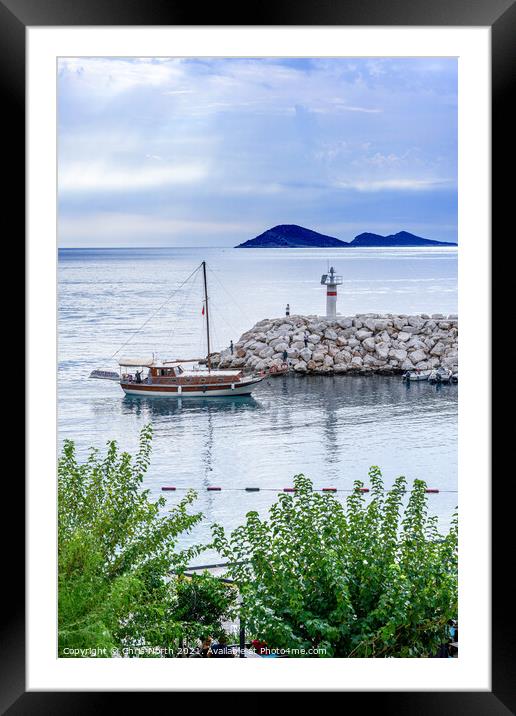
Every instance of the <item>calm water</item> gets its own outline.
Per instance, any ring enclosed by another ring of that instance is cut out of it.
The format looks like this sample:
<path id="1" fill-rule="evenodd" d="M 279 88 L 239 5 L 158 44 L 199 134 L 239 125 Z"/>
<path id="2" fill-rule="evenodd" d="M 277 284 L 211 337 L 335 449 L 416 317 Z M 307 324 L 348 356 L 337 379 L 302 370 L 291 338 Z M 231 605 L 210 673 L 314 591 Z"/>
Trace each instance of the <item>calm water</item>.
<path id="1" fill-rule="evenodd" d="M 329 262 L 344 276 L 337 309 L 346 315 L 362 312 L 457 312 L 457 253 L 455 249 L 271 250 L 169 249 L 165 250 L 61 250 L 59 257 L 59 439 L 74 438 L 82 454 L 89 445 L 102 446 L 108 438 L 116 438 L 123 449 L 136 450 L 139 429 L 151 419 L 154 426 L 153 460 L 146 481 L 156 496 L 166 484 L 199 490 L 198 508 L 206 515 L 205 523 L 187 538 L 189 542 L 209 539 L 209 523 L 219 521 L 231 529 L 241 522 L 247 510 L 256 509 L 264 514 L 277 495 L 275 490 L 292 484 L 292 476 L 301 471 L 312 478 L 316 487 L 350 488 L 355 478 L 367 482 L 367 468 L 374 463 L 381 466 L 388 485 L 399 475 L 427 480 L 428 485 L 447 492 L 429 496 L 429 505 L 444 527 L 456 505 L 457 387 L 414 384 L 407 388 L 398 378 L 337 376 L 277 378 L 262 382 L 251 398 L 183 400 L 127 398 L 115 383 L 86 379 L 92 368 L 113 368 L 111 356 L 190 274 L 204 257 L 208 263 L 215 349 L 221 347 L 263 318 L 281 316 L 288 301 L 293 313 L 323 313 L 325 297 L 319 281 Z M 119 355 L 148 355 L 153 351 L 172 357 L 204 353 L 201 275 L 184 285 Z M 254 494 L 235 489 L 249 486 L 271 488 Z M 170 504 L 176 503 L 182 493 L 165 493 Z M 221 493 L 206 492 L 210 484 L 224 487 Z"/>

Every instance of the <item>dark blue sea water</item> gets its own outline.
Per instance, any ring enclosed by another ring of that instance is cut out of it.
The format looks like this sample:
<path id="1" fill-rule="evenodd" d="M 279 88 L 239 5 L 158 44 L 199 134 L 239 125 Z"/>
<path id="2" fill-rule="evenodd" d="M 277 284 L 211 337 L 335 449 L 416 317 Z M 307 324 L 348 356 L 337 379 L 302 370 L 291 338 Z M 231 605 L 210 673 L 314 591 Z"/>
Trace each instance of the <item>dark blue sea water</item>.
<path id="1" fill-rule="evenodd" d="M 281 316 L 288 301 L 292 313 L 323 314 L 326 300 L 319 278 L 331 263 L 344 278 L 337 307 L 344 316 L 360 312 L 453 313 L 457 311 L 457 249 L 262 250 L 204 249 L 62 250 L 59 254 L 59 438 L 74 438 L 82 455 L 91 444 L 99 447 L 114 437 L 123 449 L 135 451 L 140 428 L 151 420 L 154 426 L 153 459 L 145 482 L 157 497 L 163 484 L 199 490 L 198 509 L 205 513 L 205 521 L 184 542 L 208 540 L 210 522 L 219 521 L 231 529 L 241 522 L 246 512 L 255 508 L 264 514 L 276 496 L 275 490 L 291 485 L 293 475 L 302 471 L 313 479 L 315 487 L 351 488 L 354 479 L 366 480 L 369 465 L 381 465 L 388 485 L 401 473 L 409 479 L 422 478 L 442 492 L 429 496 L 429 507 L 444 528 L 457 503 L 457 386 L 405 385 L 396 377 L 321 376 L 277 378 L 262 382 L 251 398 L 186 400 L 127 398 L 116 383 L 87 379 L 92 368 L 116 368 L 112 355 L 172 293 L 172 298 L 119 355 L 193 356 L 204 353 L 201 273 L 179 290 L 179 286 L 204 258 L 207 262 L 214 348 L 225 346 L 262 318 Z M 175 504 L 182 492 L 166 493 L 169 504 Z M 249 486 L 270 489 L 249 493 L 236 488 Z M 223 486 L 222 492 L 207 492 L 209 485 Z M 341 500 L 347 493 L 336 493 Z"/>

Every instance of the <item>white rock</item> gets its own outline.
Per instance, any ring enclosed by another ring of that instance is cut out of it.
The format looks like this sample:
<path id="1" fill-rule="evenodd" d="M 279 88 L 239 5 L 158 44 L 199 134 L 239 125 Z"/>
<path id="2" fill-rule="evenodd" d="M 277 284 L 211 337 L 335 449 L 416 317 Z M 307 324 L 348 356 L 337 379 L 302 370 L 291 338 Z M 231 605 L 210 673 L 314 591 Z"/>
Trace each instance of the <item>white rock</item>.
<path id="1" fill-rule="evenodd" d="M 376 344 L 376 352 L 379 358 L 383 359 L 383 360 L 387 359 L 389 354 L 390 346 L 387 342 L 384 342 Z"/>
<path id="2" fill-rule="evenodd" d="M 445 347 L 443 343 L 441 342 L 437 342 L 430 351 L 431 355 L 439 356 L 443 354 L 444 352 Z"/>
<path id="3" fill-rule="evenodd" d="M 419 338 L 416 336 L 414 336 L 406 343 L 405 348 L 408 349 L 425 349 L 425 345 L 423 341 Z"/>
<path id="4" fill-rule="evenodd" d="M 409 355 L 411 361 L 415 364 L 416 364 L 422 361 L 426 361 L 427 355 L 423 350 L 414 350 L 416 351 L 412 351 Z"/>
<path id="5" fill-rule="evenodd" d="M 410 340 L 411 339 L 411 335 L 410 333 L 401 331 L 398 334 L 397 340 L 402 342 L 406 342 Z"/>
<path id="6" fill-rule="evenodd" d="M 294 366 L 294 370 L 297 372 L 307 372 L 307 365 L 305 361 L 298 361 Z"/>
<path id="7" fill-rule="evenodd" d="M 352 360 L 351 361 L 351 366 L 359 368 L 362 367 L 363 363 L 363 361 L 361 357 L 359 356 L 353 356 Z"/>
<path id="8" fill-rule="evenodd" d="M 371 337 L 373 334 L 372 332 L 367 330 L 361 329 L 355 334 L 357 339 L 360 341 L 362 341 L 367 338 Z"/>
<path id="9" fill-rule="evenodd" d="M 337 324 L 342 328 L 344 329 L 349 328 L 352 326 L 353 322 L 351 318 L 342 318 L 337 320 Z"/>
<path id="10" fill-rule="evenodd" d="M 418 362 L 415 366 L 416 369 L 421 370 L 428 370 L 430 366 L 430 364 L 426 361 L 420 361 L 422 362 Z"/>
<path id="11" fill-rule="evenodd" d="M 333 341 L 337 340 L 338 335 L 337 334 L 333 329 L 329 328 L 327 328 L 324 333 L 324 337 L 328 339 Z"/>
<path id="12" fill-rule="evenodd" d="M 401 365 L 401 369 L 405 371 L 414 369 L 414 365 L 408 358 L 403 361 Z"/>
<path id="13" fill-rule="evenodd" d="M 407 351 L 406 351 L 402 349 L 391 349 L 389 352 L 389 357 L 399 361 L 404 361 L 407 357 Z"/>
<path id="14" fill-rule="evenodd" d="M 312 351 L 308 348 L 303 348 L 299 353 L 300 358 L 301 358 L 306 362 L 308 362 L 312 357 Z"/>
<path id="15" fill-rule="evenodd" d="M 259 357 L 263 359 L 270 357 L 274 354 L 275 350 L 271 346 L 267 346 L 267 347 L 263 349 L 258 352 Z"/>
<path id="16" fill-rule="evenodd" d="M 370 337 L 363 340 L 362 345 L 369 351 L 374 351 L 376 347 L 376 343 L 373 337 Z"/>

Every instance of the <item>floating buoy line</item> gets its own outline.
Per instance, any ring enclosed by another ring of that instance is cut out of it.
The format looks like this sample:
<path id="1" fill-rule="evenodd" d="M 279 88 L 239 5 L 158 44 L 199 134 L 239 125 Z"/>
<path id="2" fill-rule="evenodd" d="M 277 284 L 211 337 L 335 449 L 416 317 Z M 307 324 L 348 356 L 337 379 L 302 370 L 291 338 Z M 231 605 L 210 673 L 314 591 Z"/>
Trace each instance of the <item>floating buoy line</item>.
<path id="1" fill-rule="evenodd" d="M 209 492 L 234 491 L 259 492 L 260 491 L 270 491 L 278 493 L 285 492 L 296 492 L 298 488 L 292 487 L 275 488 L 265 487 L 241 487 L 237 488 L 231 487 L 224 488 L 221 486 L 208 486 L 204 489 Z M 330 492 L 351 492 L 370 493 L 370 488 L 366 487 L 348 488 L 324 487 L 322 488 L 314 488 L 313 491 Z M 176 491 L 197 490 L 200 488 L 190 487 L 180 487 L 167 485 L 161 487 L 161 491 Z M 442 490 L 438 488 L 426 488 L 425 493 L 437 494 L 438 493 L 457 494 L 458 490 Z M 412 490 L 401 490 L 402 493 L 414 491 Z"/>

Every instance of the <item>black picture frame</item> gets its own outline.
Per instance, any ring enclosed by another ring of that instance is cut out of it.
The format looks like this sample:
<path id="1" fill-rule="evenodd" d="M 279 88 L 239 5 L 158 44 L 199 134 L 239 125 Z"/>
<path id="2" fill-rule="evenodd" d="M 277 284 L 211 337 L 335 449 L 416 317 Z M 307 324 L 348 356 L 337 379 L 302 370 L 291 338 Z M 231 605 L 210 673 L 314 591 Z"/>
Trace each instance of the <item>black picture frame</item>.
<path id="1" fill-rule="evenodd" d="M 515 117 L 511 105 L 511 80 L 516 74 L 516 0 L 358 0 L 350 1 L 320 0 L 316 2 L 277 0 L 251 6 L 214 3 L 200 7 L 171 0 L 0 0 L 0 73 L 4 146 L 4 159 L 9 170 L 9 214 L 15 218 L 11 237 L 23 245 L 25 206 L 25 29 L 30 26 L 171 25 L 279 25 L 490 26 L 492 35 L 492 161 L 493 183 L 492 208 L 492 235 L 498 234 L 503 241 L 502 228 L 509 225 L 509 214 L 514 206 L 512 173 Z M 512 558 L 507 551 L 503 524 L 513 524 L 514 480 L 508 473 L 502 490 L 493 489 L 492 548 L 493 585 L 492 600 L 492 692 L 431 692 L 345 693 L 347 705 L 351 695 L 361 698 L 361 707 L 378 708 L 380 713 L 395 711 L 399 714 L 477 714 L 497 716 L 514 713 L 516 709 L 515 677 L 516 667 L 511 639 L 514 601 L 510 580 Z M 24 563 L 24 545 L 23 534 L 19 526 L 4 537 L 3 564 L 3 606 L 1 620 L 0 680 L 0 710 L 13 715 L 33 713 L 78 714 L 89 712 L 102 706 L 113 707 L 120 694 L 89 692 L 25 692 Z M 20 520 L 24 502 L 24 487 L 20 473 L 4 473 L 4 505 L 16 509 Z M 492 455 L 503 454 L 502 439 L 493 434 Z M 500 311 L 493 310 L 493 333 L 500 327 Z M 133 709 L 140 702 L 141 694 L 131 694 Z M 500 381 L 493 375 L 492 389 L 495 394 Z"/>

